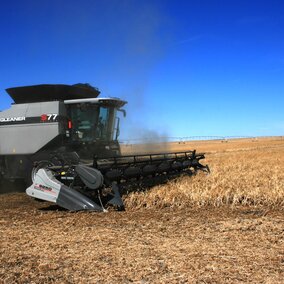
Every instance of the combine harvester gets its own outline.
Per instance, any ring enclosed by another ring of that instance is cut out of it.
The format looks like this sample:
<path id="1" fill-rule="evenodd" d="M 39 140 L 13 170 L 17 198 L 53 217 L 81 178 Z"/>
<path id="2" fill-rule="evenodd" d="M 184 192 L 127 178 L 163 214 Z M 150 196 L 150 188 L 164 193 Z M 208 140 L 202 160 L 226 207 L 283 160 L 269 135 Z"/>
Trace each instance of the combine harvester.
<path id="1" fill-rule="evenodd" d="M 186 172 L 193 173 L 199 170 L 209 172 L 208 166 L 203 166 L 199 161 L 205 158 L 203 153 L 197 154 L 195 150 L 175 153 L 162 153 L 142 155 L 121 155 L 120 146 L 118 142 L 120 119 L 117 115 L 120 111 L 125 117 L 126 113 L 122 108 L 127 102 L 116 98 L 98 98 L 100 93 L 98 89 L 87 84 L 65 85 L 39 85 L 11 88 L 6 90 L 14 101 L 10 108 L 0 112 L 0 179 L 13 181 L 19 179 L 25 180 L 27 187 L 26 192 L 29 196 L 42 200 L 53 202 L 62 207 L 72 211 L 85 210 L 105 211 L 109 204 L 120 210 L 124 208 L 120 193 L 121 188 L 129 183 L 137 182 L 147 178 L 152 180 L 158 177 L 174 175 Z"/>

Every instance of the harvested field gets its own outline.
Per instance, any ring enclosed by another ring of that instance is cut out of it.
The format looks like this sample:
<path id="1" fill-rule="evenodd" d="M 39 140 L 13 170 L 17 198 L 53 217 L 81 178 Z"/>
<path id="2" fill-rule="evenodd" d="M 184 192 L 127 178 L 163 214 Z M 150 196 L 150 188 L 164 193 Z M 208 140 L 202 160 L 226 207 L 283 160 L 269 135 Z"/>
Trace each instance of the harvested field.
<path id="1" fill-rule="evenodd" d="M 284 139 L 267 140 L 269 139 L 255 140 L 240 139 L 242 140 L 233 140 L 225 143 L 218 141 L 205 141 L 201 143 L 199 148 L 197 144 L 169 144 L 169 151 L 180 151 L 184 149 L 195 149 L 206 152 L 206 163 L 210 164 L 211 172 L 210 176 L 202 173 L 192 177 L 186 176 L 175 180 L 165 185 L 158 186 L 147 192 L 139 193 L 132 193 L 126 197 L 126 202 L 129 207 L 137 208 L 144 207 L 182 207 L 211 205 L 215 206 L 228 205 L 253 205 L 284 206 Z M 140 150 L 138 145 L 136 151 Z"/>
<path id="2" fill-rule="evenodd" d="M 0 214 L 0 233 L 1 237 L 0 252 L 0 282 L 9 283 L 240 283 L 283 283 L 284 273 L 284 139 L 265 139 L 256 141 L 248 140 L 221 142 L 203 142 L 196 146 L 195 143 L 166 145 L 168 149 L 195 148 L 199 151 L 210 152 L 205 158 L 213 173 L 208 176 L 201 173 L 196 176 L 179 178 L 145 192 L 132 193 L 124 197 L 126 205 L 126 212 L 113 212 L 105 213 L 82 212 L 74 213 L 59 209 L 47 203 L 39 203 L 20 193 L 0 194 L 1 209 Z M 132 151 L 142 152 L 143 148 L 136 148 L 132 145 Z M 155 151 L 153 144 L 150 148 Z"/>

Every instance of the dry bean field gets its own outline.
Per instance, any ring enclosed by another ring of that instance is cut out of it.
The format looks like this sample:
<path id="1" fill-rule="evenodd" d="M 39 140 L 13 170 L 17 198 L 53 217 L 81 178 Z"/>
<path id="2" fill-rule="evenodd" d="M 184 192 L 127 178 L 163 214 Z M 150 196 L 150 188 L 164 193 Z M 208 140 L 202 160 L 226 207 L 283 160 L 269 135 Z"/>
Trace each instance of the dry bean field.
<path id="1" fill-rule="evenodd" d="M 38 202 L 29 198 L 23 193 L 6 193 L 0 195 L 0 283 L 169 283 L 284 283 L 284 141 L 283 137 L 260 139 L 243 139 L 223 141 L 207 141 L 138 145 L 123 145 L 122 149 L 123 153 L 132 153 L 176 151 L 191 149 L 207 153 L 205 162 L 210 166 L 211 174 L 200 173 L 194 176 L 183 176 L 172 180 L 165 184 L 155 186 L 147 190 L 133 192 L 123 196 L 126 206 L 126 212 L 111 211 L 107 213 L 83 212 L 69 212 L 45 202 Z"/>

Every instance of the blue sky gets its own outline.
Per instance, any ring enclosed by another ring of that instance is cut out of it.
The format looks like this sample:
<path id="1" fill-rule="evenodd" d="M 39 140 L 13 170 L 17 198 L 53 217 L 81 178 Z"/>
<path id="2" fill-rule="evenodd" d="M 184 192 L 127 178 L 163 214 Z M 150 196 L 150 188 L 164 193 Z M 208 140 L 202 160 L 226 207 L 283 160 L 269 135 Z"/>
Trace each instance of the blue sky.
<path id="1" fill-rule="evenodd" d="M 284 135 L 284 1 L 280 0 L 237 0 L 197 0 L 193 1 L 155 0 L 150 1 L 130 0 L 85 0 L 15 1 L 1 2 L 0 19 L 0 111 L 10 106 L 11 100 L 5 91 L 7 87 L 47 83 L 59 83 L 72 84 L 80 82 L 86 82 L 99 88 L 104 96 L 121 97 L 129 102 L 126 108 L 128 115 L 122 124 L 121 138 L 126 139 L 133 138 L 165 136 L 175 137 L 194 136 L 240 136 Z"/>

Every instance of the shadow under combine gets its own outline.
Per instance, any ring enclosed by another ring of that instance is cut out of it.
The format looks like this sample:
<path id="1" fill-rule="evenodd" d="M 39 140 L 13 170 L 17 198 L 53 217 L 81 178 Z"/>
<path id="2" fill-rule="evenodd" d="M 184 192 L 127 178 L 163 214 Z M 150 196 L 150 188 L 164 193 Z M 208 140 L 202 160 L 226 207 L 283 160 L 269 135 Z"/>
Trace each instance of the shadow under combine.
<path id="1" fill-rule="evenodd" d="M 0 194 L 14 193 L 19 192 L 25 192 L 26 188 L 25 182 L 21 180 L 16 180 L 13 182 L 6 180 L 0 180 Z"/>

